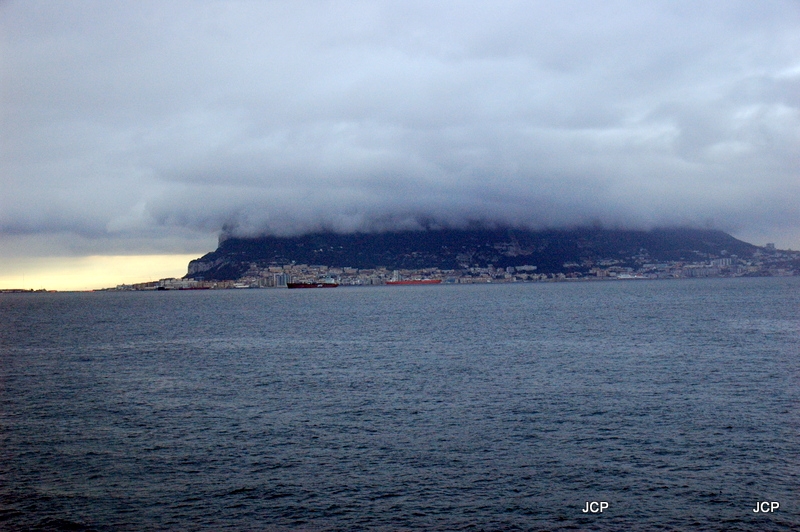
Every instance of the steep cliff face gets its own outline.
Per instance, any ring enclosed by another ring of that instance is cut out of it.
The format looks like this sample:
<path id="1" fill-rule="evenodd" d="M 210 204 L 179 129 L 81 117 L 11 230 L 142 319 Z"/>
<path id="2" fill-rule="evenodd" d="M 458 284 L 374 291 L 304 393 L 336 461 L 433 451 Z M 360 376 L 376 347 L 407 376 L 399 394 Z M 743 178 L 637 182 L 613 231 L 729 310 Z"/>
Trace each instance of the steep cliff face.
<path id="1" fill-rule="evenodd" d="M 212 260 L 205 260 L 202 258 L 193 260 L 189 263 L 187 276 L 191 277 L 195 274 L 202 274 L 210 270 L 218 267 L 226 262 L 226 260 L 223 256 Z"/>
<path id="2" fill-rule="evenodd" d="M 660 229 L 649 231 L 629 231 L 594 229 L 579 229 L 559 231 L 531 231 L 507 229 L 412 231 L 369 234 L 359 233 L 345 235 L 324 233 L 290 237 L 228 238 L 221 241 L 217 250 L 190 262 L 187 277 L 219 280 L 238 279 L 254 264 L 261 267 L 288 264 L 292 262 L 337 267 L 407 269 L 423 268 L 460 269 L 474 266 L 485 267 L 490 264 L 496 267 L 532 265 L 540 272 L 561 272 L 570 263 L 573 272 L 577 264 L 586 269 L 598 261 L 615 260 L 623 264 L 634 260 L 669 261 L 696 261 L 727 255 L 750 256 L 757 248 L 720 231 L 689 229 Z"/>
<path id="3" fill-rule="evenodd" d="M 211 280 L 234 280 L 240 277 L 249 267 L 250 263 L 255 261 L 236 260 L 232 258 L 217 254 L 213 252 L 201 258 L 190 261 L 187 274 L 184 278 L 202 279 Z"/>

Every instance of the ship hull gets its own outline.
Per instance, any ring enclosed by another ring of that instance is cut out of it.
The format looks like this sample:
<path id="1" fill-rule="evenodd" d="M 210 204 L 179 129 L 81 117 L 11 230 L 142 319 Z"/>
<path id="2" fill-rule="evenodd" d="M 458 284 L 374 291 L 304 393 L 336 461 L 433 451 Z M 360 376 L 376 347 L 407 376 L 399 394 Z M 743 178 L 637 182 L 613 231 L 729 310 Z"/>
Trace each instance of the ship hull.
<path id="1" fill-rule="evenodd" d="M 308 288 L 334 288 L 340 286 L 336 283 L 287 283 L 287 288 L 291 289 Z"/>
<path id="2" fill-rule="evenodd" d="M 439 284 L 442 282 L 441 279 L 422 279 L 420 280 L 410 280 L 388 281 L 385 283 L 388 285 L 422 285 Z"/>

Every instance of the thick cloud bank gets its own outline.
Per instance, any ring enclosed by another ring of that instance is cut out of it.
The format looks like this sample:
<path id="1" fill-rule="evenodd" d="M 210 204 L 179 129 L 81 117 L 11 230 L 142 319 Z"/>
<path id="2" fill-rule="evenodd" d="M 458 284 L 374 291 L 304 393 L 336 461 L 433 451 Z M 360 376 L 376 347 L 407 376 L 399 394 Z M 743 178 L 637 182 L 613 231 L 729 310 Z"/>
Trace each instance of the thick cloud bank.
<path id="1" fill-rule="evenodd" d="M 742 233 L 800 234 L 800 4 L 793 1 L 715 1 L 379 2 L 11 2 L 0 3 L 2 146 L 0 162 L 0 236 L 72 235 L 117 249 L 126 245 L 144 252 L 162 241 L 180 246 L 224 229 L 236 234 L 289 234 L 322 229 L 341 231 L 496 223 L 538 228 L 592 224 L 638 228 L 669 225 L 692 225 Z"/>

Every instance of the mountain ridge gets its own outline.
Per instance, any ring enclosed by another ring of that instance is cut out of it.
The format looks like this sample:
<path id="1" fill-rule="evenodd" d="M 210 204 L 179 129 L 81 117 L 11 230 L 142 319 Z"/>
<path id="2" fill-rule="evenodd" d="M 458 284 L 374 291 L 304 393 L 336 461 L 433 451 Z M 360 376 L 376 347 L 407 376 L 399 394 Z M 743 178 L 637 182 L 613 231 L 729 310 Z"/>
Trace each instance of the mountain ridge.
<path id="1" fill-rule="evenodd" d="M 693 262 L 727 256 L 750 257 L 759 248 L 719 230 L 684 228 L 662 228 L 645 231 L 592 228 L 536 231 L 506 227 L 477 229 L 446 229 L 373 233 L 315 233 L 291 237 L 264 236 L 251 238 L 230 237 L 222 239 L 216 250 L 190 262 L 185 278 L 204 280 L 233 280 L 239 278 L 254 265 L 312 264 L 333 267 L 407 269 L 436 268 L 447 270 L 492 266 L 500 268 L 530 265 L 545 273 L 588 271 L 592 266 L 605 261 L 613 261 L 622 265 L 645 261 L 656 262 L 679 261 Z"/>

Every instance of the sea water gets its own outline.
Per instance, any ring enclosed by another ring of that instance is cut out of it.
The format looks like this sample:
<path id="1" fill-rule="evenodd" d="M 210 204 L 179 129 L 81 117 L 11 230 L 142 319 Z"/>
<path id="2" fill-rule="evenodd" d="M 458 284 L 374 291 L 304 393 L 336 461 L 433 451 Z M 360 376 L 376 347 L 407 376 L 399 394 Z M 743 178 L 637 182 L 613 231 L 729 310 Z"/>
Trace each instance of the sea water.
<path id="1" fill-rule="evenodd" d="M 797 530 L 800 526 L 800 278 L 771 278 L 346 288 L 319 290 L 258 290 L 0 295 L 0 530 L 41 530 Z"/>

